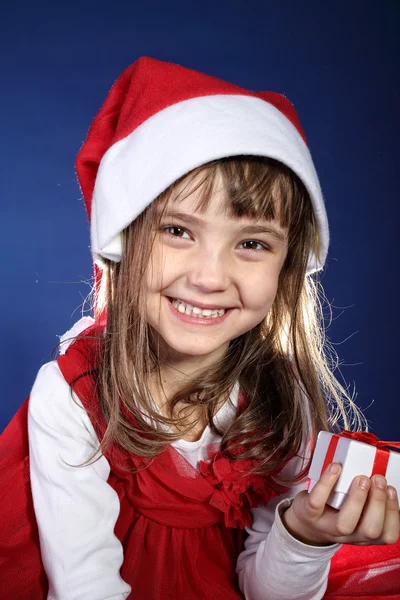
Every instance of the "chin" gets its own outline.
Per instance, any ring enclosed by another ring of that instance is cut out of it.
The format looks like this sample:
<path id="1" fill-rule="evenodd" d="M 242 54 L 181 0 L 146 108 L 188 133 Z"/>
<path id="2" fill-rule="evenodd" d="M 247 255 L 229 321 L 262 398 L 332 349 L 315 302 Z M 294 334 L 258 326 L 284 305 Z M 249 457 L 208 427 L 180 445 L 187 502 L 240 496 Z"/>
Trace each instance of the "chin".
<path id="1" fill-rule="evenodd" d="M 172 356 L 191 357 L 200 357 L 198 358 L 209 356 L 215 353 L 220 349 L 216 348 L 209 348 L 197 347 L 193 344 L 187 346 L 179 346 L 175 345 L 171 346 L 169 344 L 169 350 Z"/>
<path id="2" fill-rule="evenodd" d="M 176 339 L 168 339 L 168 336 L 164 337 L 160 334 L 163 341 L 162 346 L 163 350 L 171 361 L 197 358 L 202 359 L 214 355 L 218 357 L 228 349 L 229 343 L 222 343 L 217 345 L 210 343 L 196 343 L 194 336 L 190 336 L 186 339 L 180 339 L 178 343 Z"/>

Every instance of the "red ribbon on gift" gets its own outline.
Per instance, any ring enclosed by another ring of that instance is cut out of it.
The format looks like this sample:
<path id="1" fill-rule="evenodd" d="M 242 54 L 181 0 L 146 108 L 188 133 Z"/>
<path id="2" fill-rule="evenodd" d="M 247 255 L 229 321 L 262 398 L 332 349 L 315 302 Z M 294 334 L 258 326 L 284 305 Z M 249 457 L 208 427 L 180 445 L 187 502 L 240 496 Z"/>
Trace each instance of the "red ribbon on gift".
<path id="1" fill-rule="evenodd" d="M 345 430 L 338 434 L 333 434 L 329 444 L 321 472 L 322 474 L 333 460 L 340 437 L 348 438 L 371 445 L 376 447 L 376 452 L 372 469 L 371 476 L 379 474 L 385 476 L 390 455 L 390 450 L 386 448 L 389 447 L 400 449 L 400 442 L 384 441 L 379 440 L 375 435 L 369 432 L 352 432 Z"/>

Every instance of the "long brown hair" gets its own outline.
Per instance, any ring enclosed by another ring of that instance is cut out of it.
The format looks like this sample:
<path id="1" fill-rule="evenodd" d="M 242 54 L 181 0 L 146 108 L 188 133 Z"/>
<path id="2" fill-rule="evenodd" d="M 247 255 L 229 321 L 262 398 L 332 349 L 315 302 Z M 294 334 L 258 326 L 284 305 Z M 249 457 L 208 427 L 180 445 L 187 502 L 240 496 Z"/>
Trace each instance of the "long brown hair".
<path id="1" fill-rule="evenodd" d="M 194 407 L 202 408 L 212 430 L 222 434 L 221 451 L 234 460 L 240 446 L 240 458 L 256 459 L 256 472 L 275 475 L 289 458 L 300 453 L 305 437 L 315 436 L 320 430 L 332 428 L 340 416 L 347 428 L 349 411 L 358 419 L 359 414 L 347 392 L 333 374 L 333 354 L 325 339 L 318 275 L 306 275 L 308 258 L 311 250 L 318 254 L 319 240 L 310 198 L 301 180 L 287 167 L 273 159 L 240 156 L 213 161 L 199 168 L 167 189 L 123 232 L 123 256 L 119 264 L 106 260 L 103 268 L 102 299 L 97 310 L 106 314 L 106 325 L 100 361 L 96 375 L 98 398 L 108 427 L 99 449 L 104 452 L 114 443 L 128 451 L 144 457 L 155 457 L 193 425 L 193 420 L 188 424 L 187 411 Z M 160 362 L 153 333 L 145 318 L 145 278 L 151 255 L 154 232 L 159 226 L 160 214 L 179 186 L 182 194 L 182 181 L 199 181 L 196 189 L 200 190 L 200 211 L 208 205 L 217 176 L 222 177 L 230 212 L 234 215 L 278 220 L 289 233 L 288 253 L 280 275 L 277 295 L 265 320 L 251 330 L 231 341 L 227 353 L 220 361 L 193 377 L 169 401 L 170 412 L 167 417 L 154 408 L 149 389 L 149 377 L 160 372 Z M 225 432 L 218 432 L 213 417 L 222 398 L 226 398 L 237 381 L 248 404 Z M 176 424 L 181 433 L 173 433 L 169 427 Z M 308 470 L 306 465 L 300 477 Z"/>

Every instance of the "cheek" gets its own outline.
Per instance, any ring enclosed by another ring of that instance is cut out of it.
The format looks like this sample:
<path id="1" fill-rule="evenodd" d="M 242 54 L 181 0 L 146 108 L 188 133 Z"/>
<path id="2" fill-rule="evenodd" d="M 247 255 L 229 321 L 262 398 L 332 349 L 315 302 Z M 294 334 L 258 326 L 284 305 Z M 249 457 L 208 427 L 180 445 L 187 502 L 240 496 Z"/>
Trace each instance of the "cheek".
<path id="1" fill-rule="evenodd" d="M 165 254 L 160 247 L 154 247 L 152 254 L 146 273 L 146 277 L 147 289 L 151 292 L 160 291 L 164 285 L 164 281 L 168 278 L 168 274 L 167 263 Z"/>
<path id="2" fill-rule="evenodd" d="M 169 249 L 162 248 L 154 251 L 149 265 L 147 270 L 146 277 L 147 291 L 151 293 L 159 293 L 166 289 L 173 283 L 180 278 L 185 271 L 185 268 L 182 259 L 180 260 L 173 251 L 169 251 Z"/>
<path id="3" fill-rule="evenodd" d="M 155 270 L 150 264 L 146 274 L 146 284 L 148 292 L 154 292 L 160 289 L 162 283 L 162 279 L 161 274 L 159 269 Z"/>
<path id="4" fill-rule="evenodd" d="M 267 312 L 274 302 L 278 287 L 278 276 L 274 276 L 263 274 L 256 278 L 250 283 L 250 282 L 244 287 L 242 289 L 242 300 L 244 305 L 247 309 L 259 312 Z"/>

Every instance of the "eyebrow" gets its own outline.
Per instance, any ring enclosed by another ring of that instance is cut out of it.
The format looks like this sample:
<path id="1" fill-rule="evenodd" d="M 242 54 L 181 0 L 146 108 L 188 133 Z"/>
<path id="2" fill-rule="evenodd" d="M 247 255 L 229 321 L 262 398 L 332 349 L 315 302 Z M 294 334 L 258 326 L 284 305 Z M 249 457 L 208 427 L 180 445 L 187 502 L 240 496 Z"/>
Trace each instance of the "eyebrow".
<path id="1" fill-rule="evenodd" d="M 248 234 L 265 233 L 274 237 L 281 242 L 285 242 L 288 236 L 281 230 L 273 226 L 273 224 L 263 225 L 251 224 L 235 228 L 235 232 Z M 167 218 L 175 218 L 186 222 L 187 224 L 203 228 L 207 225 L 205 221 L 195 216 L 180 212 L 172 211 L 167 211 L 160 216 Z"/>

